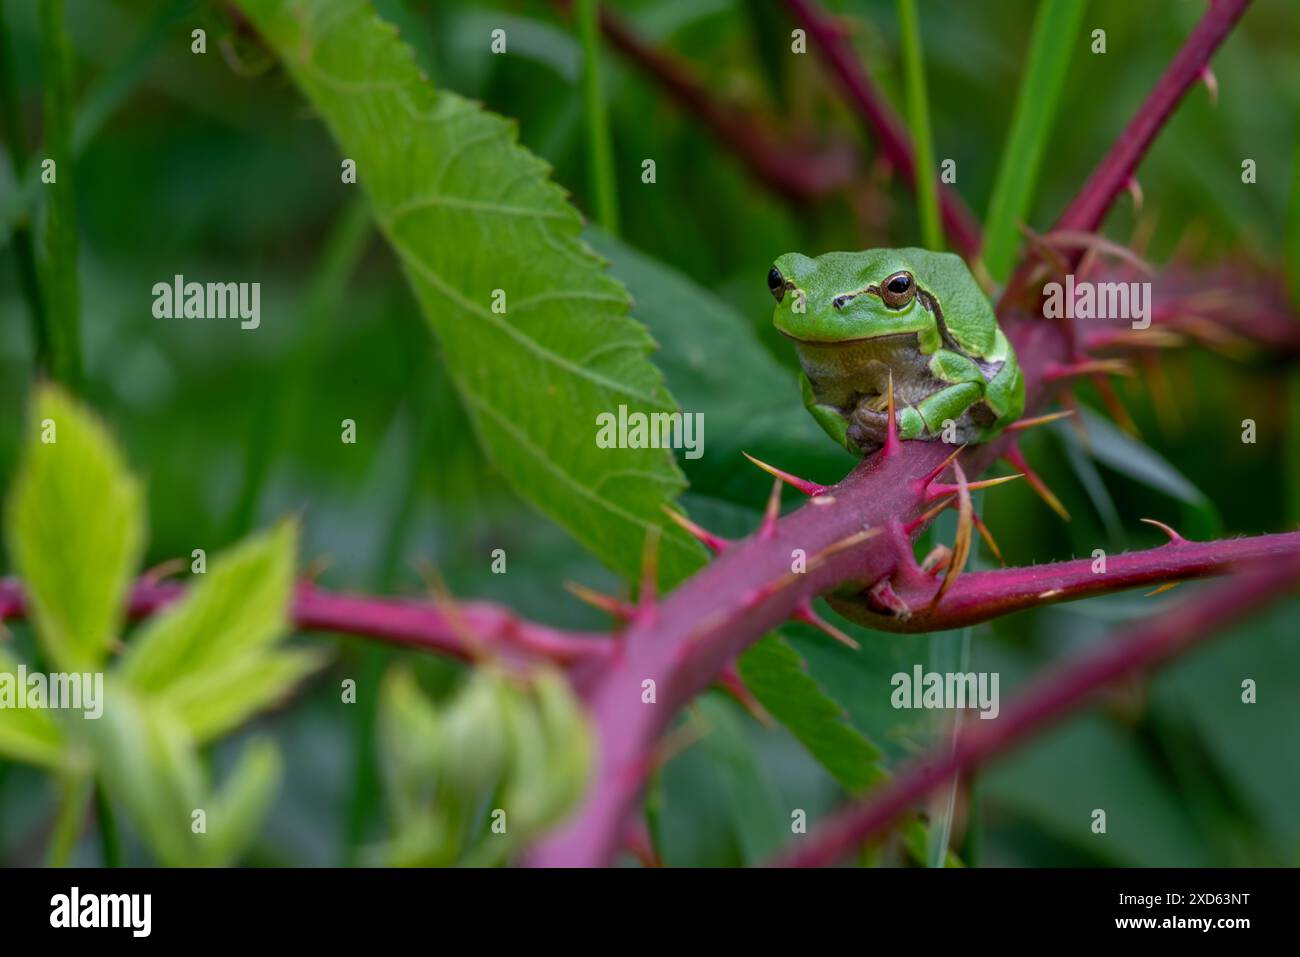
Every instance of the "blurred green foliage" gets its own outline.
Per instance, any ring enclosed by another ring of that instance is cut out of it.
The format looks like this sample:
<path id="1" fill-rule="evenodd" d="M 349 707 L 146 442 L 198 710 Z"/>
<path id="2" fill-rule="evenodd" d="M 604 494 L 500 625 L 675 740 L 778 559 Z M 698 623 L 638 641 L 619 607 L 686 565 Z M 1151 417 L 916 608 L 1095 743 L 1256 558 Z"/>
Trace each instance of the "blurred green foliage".
<path id="1" fill-rule="evenodd" d="M 446 364 L 447 342 L 433 337 L 399 263 L 339 181 L 339 151 L 294 85 L 249 30 L 220 6 L 79 0 L 66 8 L 78 116 L 116 89 L 121 105 L 73 148 L 85 394 L 143 474 L 150 528 L 144 565 L 226 545 L 290 512 L 300 518 L 300 555 L 327 586 L 422 593 L 424 566 L 436 565 L 454 593 L 496 600 L 553 624 L 602 628 L 607 622 L 562 592 L 565 578 L 616 591 L 626 585 L 528 504 L 484 453 Z M 627 0 L 616 7 L 643 37 L 678 54 L 729 107 L 765 117 L 788 143 L 856 142 L 863 172 L 852 193 L 796 207 L 756 186 L 738 161 L 648 79 L 606 48 L 600 74 L 609 114 L 621 239 L 588 232 L 660 347 L 651 357 L 681 407 L 706 415 L 706 456 L 679 463 L 690 485 L 681 500 L 698 521 L 724 535 L 752 529 L 768 483 L 738 456 L 741 449 L 819 481 L 835 480 L 852 462 L 818 434 L 799 406 L 792 353 L 771 330 L 764 274 L 777 253 L 917 243 L 915 201 L 897 180 L 870 175 L 872 148 L 811 53 L 791 56 L 786 15 L 764 0 Z M 1292 801 L 1300 774 L 1300 664 L 1294 600 L 1046 738 L 978 779 L 978 810 L 956 848 L 968 864 L 1297 864 L 1300 855 Z M 1161 419 L 1142 378 L 1120 386 L 1147 448 L 1109 429 L 1088 452 L 1063 428 L 1029 433 L 1024 451 L 1075 517 L 1065 526 L 1017 482 L 986 495 L 984 516 L 1014 565 L 1161 542 L 1139 516 L 1168 520 L 1189 535 L 1258 533 L 1288 527 L 1300 487 L 1289 370 L 1194 351 L 1164 359 L 1178 417 Z M 1300 114 L 1300 9 L 1262 0 L 1214 59 L 1220 103 L 1194 89 L 1142 164 L 1143 212 L 1122 198 L 1105 231 L 1120 242 L 1142 233 L 1150 260 L 1281 262 Z M 274 739 L 285 766 L 269 819 L 242 860 L 256 865 L 346 862 L 391 836 L 381 797 L 375 706 L 386 662 L 399 659 L 431 702 L 449 701 L 463 685 L 463 668 L 442 660 L 369 648 L 356 639 L 300 639 L 338 652 L 290 708 L 260 718 L 204 755 L 215 777 L 227 776 L 253 733 Z M 582 50 L 575 28 L 543 0 L 375 0 L 434 83 L 517 121 L 521 144 L 543 159 L 589 219 L 595 210 L 582 93 Z M 653 787 L 654 831 L 667 864 L 746 864 L 768 853 L 798 807 L 815 823 L 845 792 L 788 731 L 761 727 L 728 700 L 709 695 L 681 719 L 705 737 L 666 765 Z M 935 161 L 956 160 L 958 190 L 973 210 L 988 209 L 1034 20 L 1034 2 L 919 2 Z M 1125 124 L 1201 13 L 1200 4 L 1155 0 L 1139 19 L 1122 0 L 1093 0 L 1084 10 L 1080 42 L 1105 29 L 1107 54 L 1074 50 L 1025 219 L 1045 229 Z M 864 645 L 856 654 L 799 625 L 785 633 L 812 678 L 891 764 L 932 740 L 930 723 L 889 707 L 889 675 L 925 658 L 919 640 L 847 627 Z M 1168 596 L 1124 595 L 1017 616 L 975 630 L 973 668 L 1002 671 L 1004 702 L 1024 675 L 1197 587 L 1188 584 Z M 6 244 L 0 259 L 0 477 L 8 494 L 17 473 L 36 358 L 20 263 Z M 150 315 L 150 288 L 176 274 L 261 281 L 263 325 L 252 335 L 229 323 L 164 322 Z M 57 781 L 24 767 L 0 764 L 0 862 L 31 862 L 56 811 Z M 895 106 L 904 104 L 898 21 L 894 0 L 827 3 L 850 22 L 855 48 Z M 4 5 L 27 156 L 42 156 L 41 24 L 32 5 Z M 0 211 L 25 208 L 19 178 L 0 168 Z M 339 707 L 339 681 L 358 679 L 358 705 Z M 1107 808 L 1111 833 L 1090 833 L 1091 808 Z M 32 631 L 13 625 L 16 651 L 35 655 Z M 1240 705 L 1241 679 L 1259 681 L 1259 704 Z M 71 850 L 74 862 L 100 859 L 89 837 Z M 357 421 L 362 441 L 340 444 L 341 419 Z M 490 574 L 492 548 L 508 552 L 509 574 Z M 208 53 L 189 52 L 193 27 L 208 30 Z M 489 53 L 494 28 L 508 31 L 508 55 Z M 1258 422 L 1257 444 L 1240 442 L 1241 419 Z M 1258 183 L 1241 183 L 1242 159 L 1258 162 Z M 657 183 L 641 182 L 644 158 L 656 160 Z M 0 568 L 15 574 L 20 558 L 9 545 Z M 152 859 L 134 838 L 125 859 Z"/>

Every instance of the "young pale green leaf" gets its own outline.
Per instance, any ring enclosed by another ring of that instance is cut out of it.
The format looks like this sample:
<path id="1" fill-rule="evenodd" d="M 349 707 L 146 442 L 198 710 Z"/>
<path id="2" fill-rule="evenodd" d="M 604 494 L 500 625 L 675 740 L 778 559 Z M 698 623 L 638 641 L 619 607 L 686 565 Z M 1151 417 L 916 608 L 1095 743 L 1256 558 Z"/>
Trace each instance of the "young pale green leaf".
<path id="1" fill-rule="evenodd" d="M 211 674 L 239 664 L 274 644 L 288 629 L 288 607 L 293 591 L 297 532 L 295 523 L 285 520 L 271 530 L 252 536 L 214 558 L 206 574 L 194 578 L 194 585 L 183 599 L 149 621 L 133 641 L 122 663 L 121 676 L 135 690 L 156 695 L 182 682 L 190 682 L 191 689 L 204 687 Z M 189 697 L 204 697 L 200 691 L 190 691 Z"/>
<path id="2" fill-rule="evenodd" d="M 393 668 L 385 675 L 380 694 L 377 726 L 385 783 L 385 793 L 391 814 L 399 828 L 403 828 L 419 817 L 421 807 L 427 803 L 435 788 L 442 746 L 441 719 L 436 709 L 420 690 L 413 672 L 408 668 Z"/>
<path id="3" fill-rule="evenodd" d="M 377 221 L 400 259 L 485 448 L 516 489 L 617 571 L 632 577 L 640 567 L 641 544 L 650 525 L 663 525 L 660 507 L 680 492 L 684 482 L 669 452 L 662 449 L 600 448 L 597 443 L 598 415 L 676 411 L 658 373 L 647 357 L 654 344 L 643 327 L 628 316 L 629 296 L 579 238 L 580 218 L 548 176 L 547 164 L 519 146 L 514 125 L 449 92 L 435 90 L 419 75 L 409 48 L 361 0 L 241 0 L 239 5 L 281 57 L 294 80 L 328 125 L 370 197 Z M 664 581 L 674 581 L 699 562 L 699 546 L 670 525 L 665 533 L 660 567 Z"/>
<path id="4" fill-rule="evenodd" d="M 884 777 L 880 750 L 846 720 L 843 710 L 808 673 L 798 653 L 781 636 L 769 635 L 755 645 L 739 659 L 739 668 L 746 685 L 770 713 L 789 729 L 846 790 L 857 793 Z"/>
<path id="5" fill-rule="evenodd" d="M 16 707 L 14 702 L 7 699 L 8 694 L 18 695 L 19 662 L 0 647 L 0 757 L 53 769 L 60 766 L 63 747 L 62 734 L 46 710 Z"/>
<path id="6" fill-rule="evenodd" d="M 301 681 L 324 664 L 325 656 L 316 650 L 287 650 L 272 652 L 248 652 L 242 657 L 200 672 L 191 672 L 157 693 L 155 700 L 169 709 L 188 729 L 198 743 L 202 744 L 219 738 L 248 720 L 251 716 L 282 699 Z"/>
<path id="7" fill-rule="evenodd" d="M 205 865 L 210 866 L 227 866 L 237 861 L 256 836 L 275 796 L 282 774 L 282 761 L 276 748 L 268 739 L 258 739 L 251 742 L 242 753 L 239 763 L 229 776 L 221 791 L 208 801 L 206 841 L 202 843 Z"/>
<path id="8" fill-rule="evenodd" d="M 112 798 L 126 810 L 131 822 L 164 866 L 225 866 L 241 855 L 262 823 L 281 778 L 281 761 L 274 747 L 268 741 L 256 741 L 247 748 L 219 794 L 213 791 L 198 755 L 196 741 L 175 713 L 154 701 L 145 700 L 116 680 L 110 686 L 103 719 L 94 723 L 91 736 L 96 766 Z"/>
<path id="9" fill-rule="evenodd" d="M 101 422 L 59 388 L 46 384 L 36 390 L 25 456 L 9 499 L 6 520 L 7 540 L 16 571 L 24 581 L 37 636 L 49 661 L 64 671 L 95 670 L 102 662 L 119 627 L 125 594 L 141 555 L 145 525 L 142 493 Z"/>
<path id="10" fill-rule="evenodd" d="M 115 680 L 106 686 L 107 703 L 102 718 L 90 729 L 96 766 L 111 797 L 126 810 L 135 827 L 163 866 L 192 866 L 202 863 L 204 834 L 193 834 L 192 823 L 195 810 L 208 811 L 203 802 L 206 789 L 203 771 L 192 740 L 183 724 L 165 710 L 138 699 L 128 687 Z"/>

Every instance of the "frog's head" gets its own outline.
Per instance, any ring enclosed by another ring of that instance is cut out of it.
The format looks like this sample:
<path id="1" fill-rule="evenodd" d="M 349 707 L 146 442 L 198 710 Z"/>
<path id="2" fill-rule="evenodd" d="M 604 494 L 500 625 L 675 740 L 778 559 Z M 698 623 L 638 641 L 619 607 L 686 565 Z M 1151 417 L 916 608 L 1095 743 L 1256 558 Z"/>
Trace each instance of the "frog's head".
<path id="1" fill-rule="evenodd" d="M 768 274 L 768 286 L 777 303 L 774 318 L 775 327 L 783 334 L 798 341 L 815 343 L 851 342 L 934 329 L 936 319 L 922 301 L 932 285 L 926 281 L 930 257 L 942 255 L 957 260 L 951 254 L 936 254 L 918 250 L 877 249 L 858 252 L 830 252 L 814 259 L 794 252 L 780 256 Z"/>

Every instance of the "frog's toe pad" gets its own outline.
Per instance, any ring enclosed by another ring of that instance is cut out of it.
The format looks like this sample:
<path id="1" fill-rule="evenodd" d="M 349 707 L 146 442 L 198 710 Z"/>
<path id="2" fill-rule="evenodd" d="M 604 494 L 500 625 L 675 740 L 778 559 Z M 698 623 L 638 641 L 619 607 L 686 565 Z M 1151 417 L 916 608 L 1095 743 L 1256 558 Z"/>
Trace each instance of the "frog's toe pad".
<path id="1" fill-rule="evenodd" d="M 926 430 L 926 424 L 920 413 L 914 408 L 908 407 L 898 411 L 896 417 L 900 439 L 907 440 L 914 439 L 922 435 Z"/>

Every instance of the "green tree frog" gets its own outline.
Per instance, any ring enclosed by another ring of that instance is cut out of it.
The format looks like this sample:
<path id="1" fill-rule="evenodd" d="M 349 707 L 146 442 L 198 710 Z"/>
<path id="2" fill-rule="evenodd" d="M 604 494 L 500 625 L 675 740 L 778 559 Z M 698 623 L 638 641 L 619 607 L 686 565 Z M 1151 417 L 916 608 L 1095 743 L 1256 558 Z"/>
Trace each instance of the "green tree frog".
<path id="1" fill-rule="evenodd" d="M 851 453 L 865 455 L 884 445 L 887 433 L 887 394 L 892 373 L 899 438 L 960 442 L 987 442 L 1020 416 L 1024 403 L 1024 383 L 1012 346 L 998 325 L 992 308 L 960 256 L 912 248 L 828 253 L 814 259 L 795 252 L 780 256 L 770 271 L 767 284 L 776 302 L 775 328 L 794 341 L 802 369 L 801 382 L 804 403 L 820 426 Z"/>

